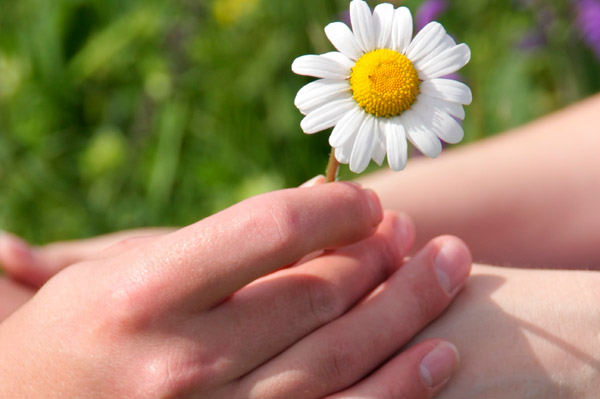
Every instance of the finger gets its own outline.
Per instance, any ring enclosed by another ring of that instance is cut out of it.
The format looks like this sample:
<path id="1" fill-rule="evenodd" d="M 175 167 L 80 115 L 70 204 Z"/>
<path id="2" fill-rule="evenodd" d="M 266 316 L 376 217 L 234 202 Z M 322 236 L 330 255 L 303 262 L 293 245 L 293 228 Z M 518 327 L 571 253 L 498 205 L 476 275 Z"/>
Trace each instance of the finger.
<path id="1" fill-rule="evenodd" d="M 36 249 L 20 238 L 12 234 L 2 232 L 0 235 L 0 264 L 6 273 L 14 279 L 36 288 L 39 288 L 47 278 L 47 271 L 44 264 L 40 264 L 36 255 Z"/>
<path id="2" fill-rule="evenodd" d="M 457 349 L 452 344 L 439 340 L 432 340 L 418 344 L 394 357 L 374 373 L 353 387 L 328 397 L 325 399 L 372 399 L 395 398 L 428 399 L 436 396 L 447 383 L 458 366 L 459 360 Z"/>
<path id="3" fill-rule="evenodd" d="M 207 328 L 201 331 L 199 339 L 215 356 L 208 354 L 208 358 L 230 359 L 229 368 L 223 375 L 232 380 L 248 372 L 284 350 L 309 333 L 340 316 L 381 283 L 400 267 L 414 239 L 414 226 L 407 216 L 388 213 L 374 235 L 356 244 L 336 250 L 302 265 L 272 274 L 242 289 L 226 302 L 197 320 Z M 246 336 L 247 340 L 240 341 L 239 336 Z M 231 323 L 236 319 L 240 323 Z"/>
<path id="4" fill-rule="evenodd" d="M 461 241 L 452 237 L 441 237 L 434 240 L 349 312 L 321 328 L 245 378 L 241 384 L 241 392 L 251 392 L 258 397 L 266 399 L 273 398 L 272 392 L 279 392 L 279 397 L 294 398 L 319 398 L 346 388 L 370 373 L 404 345 L 421 329 L 441 313 L 464 283 L 472 265 L 469 251 Z M 266 378 L 275 374 L 282 378 Z"/>
<path id="5" fill-rule="evenodd" d="M 166 311 L 176 307 L 180 310 L 198 310 L 212 307 L 242 287 L 262 276 L 281 268 L 316 250 L 347 245 L 372 235 L 384 216 L 379 201 L 374 192 L 362 189 L 351 183 L 331 183 L 312 187 L 283 190 L 254 197 L 178 231 L 156 240 L 130 255 L 126 262 L 130 263 L 133 276 L 126 279 L 133 281 L 125 294 L 128 301 L 132 297 L 154 298 L 154 307 L 166 306 Z"/>
<path id="6" fill-rule="evenodd" d="M 307 188 L 326 183 L 326 177 L 323 175 L 318 175 L 298 186 L 301 188 Z M 317 257 L 322 254 L 324 250 L 319 250 L 306 255 L 295 263 L 296 265 L 304 263 L 308 261 Z"/>
<path id="7" fill-rule="evenodd" d="M 111 248 L 112 252 L 124 250 L 130 246 L 136 238 L 147 237 L 164 234 L 173 230 L 169 228 L 149 228 L 124 231 L 87 239 L 58 242 L 39 247 L 32 246 L 17 236 L 7 233 L 0 234 L 0 263 L 6 272 L 16 279 L 34 287 L 39 288 L 49 279 L 67 266 L 95 256 L 110 247 L 117 245 L 118 248 Z"/>
<path id="8" fill-rule="evenodd" d="M 31 298 L 34 294 L 33 290 L 25 286 L 24 286 L 13 280 L 5 277 L 0 277 L 0 323 L 9 316 Z"/>

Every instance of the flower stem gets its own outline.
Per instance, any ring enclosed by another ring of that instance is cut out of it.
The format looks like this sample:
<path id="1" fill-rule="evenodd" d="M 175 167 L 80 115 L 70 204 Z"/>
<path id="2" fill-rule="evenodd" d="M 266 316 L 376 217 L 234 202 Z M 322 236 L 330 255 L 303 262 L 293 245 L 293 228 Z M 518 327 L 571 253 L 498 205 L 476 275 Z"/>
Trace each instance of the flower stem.
<path id="1" fill-rule="evenodd" d="M 332 148 L 327 167 L 326 174 L 326 183 L 329 182 L 333 182 L 336 180 L 338 172 L 339 167 L 339 163 L 335 156 L 335 150 L 336 149 Z"/>

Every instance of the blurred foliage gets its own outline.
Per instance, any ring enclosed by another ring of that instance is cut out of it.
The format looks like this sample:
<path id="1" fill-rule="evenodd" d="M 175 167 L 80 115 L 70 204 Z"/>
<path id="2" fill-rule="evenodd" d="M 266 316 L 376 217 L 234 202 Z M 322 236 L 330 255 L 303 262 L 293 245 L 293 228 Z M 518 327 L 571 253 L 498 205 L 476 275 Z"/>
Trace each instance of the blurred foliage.
<path id="1" fill-rule="evenodd" d="M 328 155 L 327 134 L 303 135 L 298 125 L 302 117 L 292 104 L 296 91 L 311 79 L 293 75 L 289 68 L 294 58 L 305 53 L 319 53 L 332 50 L 322 30 L 328 22 L 341 19 L 349 0 L 262 1 L 258 0 L 126 0 L 0 0 L 0 227 L 37 242 L 88 236 L 118 229 L 150 225 L 181 225 L 190 223 L 252 194 L 301 183 L 324 170 Z M 470 44 L 474 58 L 461 74 L 474 91 L 474 103 L 468 107 L 465 128 L 468 141 L 506 130 L 589 95 L 600 88 L 597 60 L 581 43 L 574 26 L 570 1 L 525 1 L 483 0 L 467 4 L 454 0 L 439 19 L 458 40 Z M 420 1 L 395 1 L 416 10 Z"/>

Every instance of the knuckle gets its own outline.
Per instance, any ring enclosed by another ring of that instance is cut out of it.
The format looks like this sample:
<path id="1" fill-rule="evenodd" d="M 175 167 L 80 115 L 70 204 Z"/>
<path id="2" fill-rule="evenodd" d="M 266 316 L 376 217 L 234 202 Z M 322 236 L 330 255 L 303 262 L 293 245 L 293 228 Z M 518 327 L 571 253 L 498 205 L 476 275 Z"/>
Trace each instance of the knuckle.
<path id="1" fill-rule="evenodd" d="M 111 279 L 100 275 L 96 272 L 100 269 L 99 261 L 92 260 L 83 262 L 64 270 L 49 281 L 48 286 L 53 286 L 54 290 L 75 294 L 76 301 L 72 299 L 71 311 L 79 317 L 87 321 L 86 329 L 77 329 L 81 334 L 77 336 L 84 340 L 98 336 L 112 336 L 119 337 L 129 324 L 130 315 L 134 313 L 128 302 L 115 295 L 115 291 L 124 284 L 111 284 Z M 95 279 L 96 289 L 89 291 L 89 286 L 81 283 L 89 280 L 90 275 Z"/>
<path id="2" fill-rule="evenodd" d="M 181 348 L 175 350 L 171 347 L 152 354 L 144 359 L 139 370 L 140 375 L 136 376 L 137 384 L 143 391 L 139 397 L 183 397 L 190 391 L 207 393 L 214 388 L 214 382 L 220 378 L 220 370 L 217 362 L 212 360 L 200 351 Z M 143 396 L 150 393 L 150 396 Z"/>
<path id="3" fill-rule="evenodd" d="M 300 221 L 300 217 L 288 203 L 280 196 L 276 200 L 266 196 L 261 198 L 259 203 L 256 199 L 256 206 L 251 206 L 245 226 L 249 234 L 262 238 L 264 242 L 273 252 L 277 252 L 297 242 L 297 228 Z"/>
<path id="4" fill-rule="evenodd" d="M 160 297 L 156 294 L 161 290 L 150 282 L 151 275 L 148 271 L 149 266 L 140 261 L 132 260 L 132 262 L 139 262 L 136 267 L 132 268 L 125 273 L 119 274 L 109 281 L 108 285 L 108 292 L 101 299 L 105 307 L 111 310 L 109 314 L 116 328 L 127 330 L 134 330 L 143 328 L 149 323 L 160 315 L 162 310 L 162 305 L 160 302 Z"/>
<path id="5" fill-rule="evenodd" d="M 412 308 L 416 316 L 420 320 L 431 320 L 441 312 L 448 302 L 445 296 L 435 282 L 433 275 L 431 281 L 424 281 L 421 279 L 414 279 L 408 284 L 406 297 L 412 299 Z"/>
<path id="6" fill-rule="evenodd" d="M 326 381 L 331 386 L 337 386 L 340 388 L 344 387 L 356 381 L 362 377 L 361 357 L 360 350 L 357 350 L 356 346 L 351 345 L 343 340 L 338 339 L 332 341 L 328 347 L 323 352 L 319 368 L 318 369 L 319 375 L 322 381 Z"/>
<path id="7" fill-rule="evenodd" d="M 371 250 L 375 259 L 369 263 L 378 267 L 378 277 L 383 280 L 393 273 L 401 264 L 403 260 L 402 255 L 398 246 L 398 245 L 392 237 L 383 237 L 380 239 L 375 240 L 375 244 Z"/>
<path id="8" fill-rule="evenodd" d="M 311 279 L 303 283 L 303 290 L 305 298 L 305 302 L 309 313 L 317 325 L 322 325 L 330 321 L 344 312 L 345 308 L 343 301 L 335 285 L 324 280 Z"/>

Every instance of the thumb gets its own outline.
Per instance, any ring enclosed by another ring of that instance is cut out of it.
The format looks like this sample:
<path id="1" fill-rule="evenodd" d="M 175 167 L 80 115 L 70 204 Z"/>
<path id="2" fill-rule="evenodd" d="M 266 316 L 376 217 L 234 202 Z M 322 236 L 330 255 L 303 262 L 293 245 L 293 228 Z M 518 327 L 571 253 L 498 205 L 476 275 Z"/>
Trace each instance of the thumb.
<path id="1" fill-rule="evenodd" d="M 10 233 L 2 232 L 0 235 L 0 265 L 8 275 L 15 279 L 34 287 L 39 287 L 54 274 L 43 260 L 38 256 L 36 248 L 30 245 L 22 239 Z"/>

